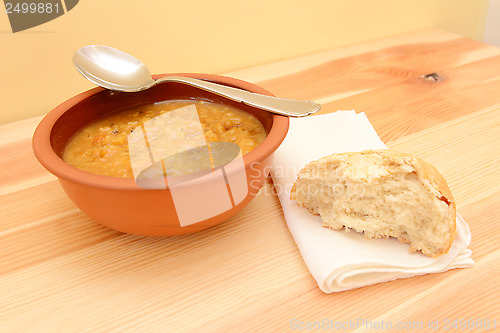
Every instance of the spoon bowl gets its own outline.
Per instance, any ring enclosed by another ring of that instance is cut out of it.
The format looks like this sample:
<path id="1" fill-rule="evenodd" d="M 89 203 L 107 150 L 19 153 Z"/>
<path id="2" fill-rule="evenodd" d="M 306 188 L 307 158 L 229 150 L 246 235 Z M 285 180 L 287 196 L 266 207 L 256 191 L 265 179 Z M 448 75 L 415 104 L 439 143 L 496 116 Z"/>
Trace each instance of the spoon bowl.
<path id="1" fill-rule="evenodd" d="M 321 105 L 312 101 L 308 101 L 278 98 L 273 96 L 263 95 L 192 78 L 177 76 L 167 76 L 153 81 L 149 69 L 141 61 L 126 53 L 112 47 L 97 45 L 89 45 L 77 50 L 73 57 L 73 62 L 78 71 L 91 82 L 107 89 L 125 92 L 136 92 L 148 89 L 157 84 L 164 82 L 175 82 L 185 84 L 214 93 L 225 98 L 252 106 L 267 111 L 287 116 L 298 117 L 307 116 L 320 110 Z"/>
<path id="2" fill-rule="evenodd" d="M 139 60 L 132 56 L 120 50 L 106 46 L 96 45 L 82 47 L 73 55 L 73 63 L 79 72 L 90 81 L 102 87 L 112 90 L 128 92 L 134 92 L 144 90 L 154 85 L 155 83 L 148 68 Z"/>

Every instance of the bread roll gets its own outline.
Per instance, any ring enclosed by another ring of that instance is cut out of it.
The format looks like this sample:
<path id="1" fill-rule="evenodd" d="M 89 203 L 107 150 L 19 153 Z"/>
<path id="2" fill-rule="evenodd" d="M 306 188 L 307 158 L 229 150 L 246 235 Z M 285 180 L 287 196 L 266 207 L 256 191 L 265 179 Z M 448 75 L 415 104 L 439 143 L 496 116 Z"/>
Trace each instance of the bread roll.
<path id="1" fill-rule="evenodd" d="M 365 151 L 330 155 L 310 163 L 301 170 L 291 190 L 291 199 L 307 209 L 312 213 L 321 217 L 324 226 L 336 230 L 353 230 L 364 233 L 366 238 L 378 238 L 395 237 L 401 242 L 410 244 L 410 251 L 420 251 L 429 257 L 437 257 L 448 252 L 456 234 L 456 206 L 451 192 L 444 178 L 435 168 L 418 157 L 389 150 L 369 150 Z"/>

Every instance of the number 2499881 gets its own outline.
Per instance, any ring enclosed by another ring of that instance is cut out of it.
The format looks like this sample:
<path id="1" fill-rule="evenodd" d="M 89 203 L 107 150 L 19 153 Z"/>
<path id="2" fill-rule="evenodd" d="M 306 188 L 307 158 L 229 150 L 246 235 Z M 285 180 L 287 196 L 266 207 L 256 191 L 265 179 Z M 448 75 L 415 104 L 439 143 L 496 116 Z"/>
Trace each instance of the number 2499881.
<path id="1" fill-rule="evenodd" d="M 49 2 L 27 3 L 17 3 L 15 4 L 7 2 L 5 5 L 7 14 L 36 14 L 34 13 L 41 14 L 45 13 L 48 14 L 57 13 L 61 10 L 60 6 L 58 2 L 54 3 Z"/>

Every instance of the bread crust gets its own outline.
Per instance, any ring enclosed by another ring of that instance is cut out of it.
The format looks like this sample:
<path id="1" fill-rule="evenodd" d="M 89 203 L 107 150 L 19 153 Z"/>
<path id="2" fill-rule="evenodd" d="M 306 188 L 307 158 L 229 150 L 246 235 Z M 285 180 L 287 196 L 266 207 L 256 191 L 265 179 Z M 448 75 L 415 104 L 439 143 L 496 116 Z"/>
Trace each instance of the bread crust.
<path id="1" fill-rule="evenodd" d="M 316 168 L 323 167 L 329 168 L 342 163 L 355 163 L 361 159 L 375 159 L 380 162 L 380 157 L 384 158 L 395 163 L 404 163 L 414 168 L 418 177 L 427 188 L 434 195 L 440 200 L 445 202 L 449 206 L 450 218 L 453 222 L 451 229 L 452 236 L 449 240 L 447 248 L 444 249 L 431 255 L 427 253 L 426 254 L 433 257 L 437 257 L 448 252 L 456 235 L 456 205 L 451 191 L 444 177 L 439 173 L 437 169 L 417 156 L 388 149 L 381 149 L 379 150 L 367 150 L 359 152 L 349 152 L 330 155 L 311 162 L 304 167 L 299 173 L 296 181 L 292 186 L 290 196 L 291 200 L 297 201 L 297 183 L 301 178 L 306 177 L 312 173 Z M 399 235 L 390 234 L 376 237 L 381 238 L 393 237 L 397 238 L 400 242 L 410 244 L 410 251 L 414 251 L 419 250 L 412 246 L 411 241 Z M 297 203 L 301 206 L 307 209 L 314 215 L 320 215 L 311 208 L 298 202 Z M 338 230 L 343 228 L 333 228 L 331 229 Z M 370 237 L 364 236 L 368 238 L 374 238 Z"/>

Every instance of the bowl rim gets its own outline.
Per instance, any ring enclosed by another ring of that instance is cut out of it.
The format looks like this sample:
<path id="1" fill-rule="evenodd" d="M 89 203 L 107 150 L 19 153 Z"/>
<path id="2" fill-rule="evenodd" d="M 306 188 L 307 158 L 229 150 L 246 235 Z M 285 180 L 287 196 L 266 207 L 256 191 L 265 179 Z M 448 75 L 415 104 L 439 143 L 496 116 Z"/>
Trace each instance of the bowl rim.
<path id="1" fill-rule="evenodd" d="M 146 189 L 137 185 L 133 178 L 123 178 L 100 175 L 79 169 L 68 164 L 59 157 L 52 148 L 50 141 L 51 132 L 54 125 L 64 113 L 77 104 L 93 95 L 106 90 L 105 88 L 95 87 L 72 97 L 55 107 L 42 119 L 35 129 L 32 140 L 32 149 L 37 160 L 50 172 L 59 178 L 77 183 L 103 188 L 126 190 L 143 190 L 156 191 L 165 189 Z M 289 117 L 273 114 L 273 124 L 265 140 L 256 148 L 244 156 L 244 168 L 248 169 L 251 164 L 266 158 L 276 150 L 284 139 L 288 131 L 289 123 Z M 154 79 L 166 76 L 183 76 L 201 79 L 231 86 L 257 93 L 271 96 L 275 96 L 265 89 L 255 84 L 231 77 L 214 74 L 190 73 L 166 73 L 152 75 Z M 208 181 L 215 176 L 213 172 L 196 180 L 200 181 Z"/>

